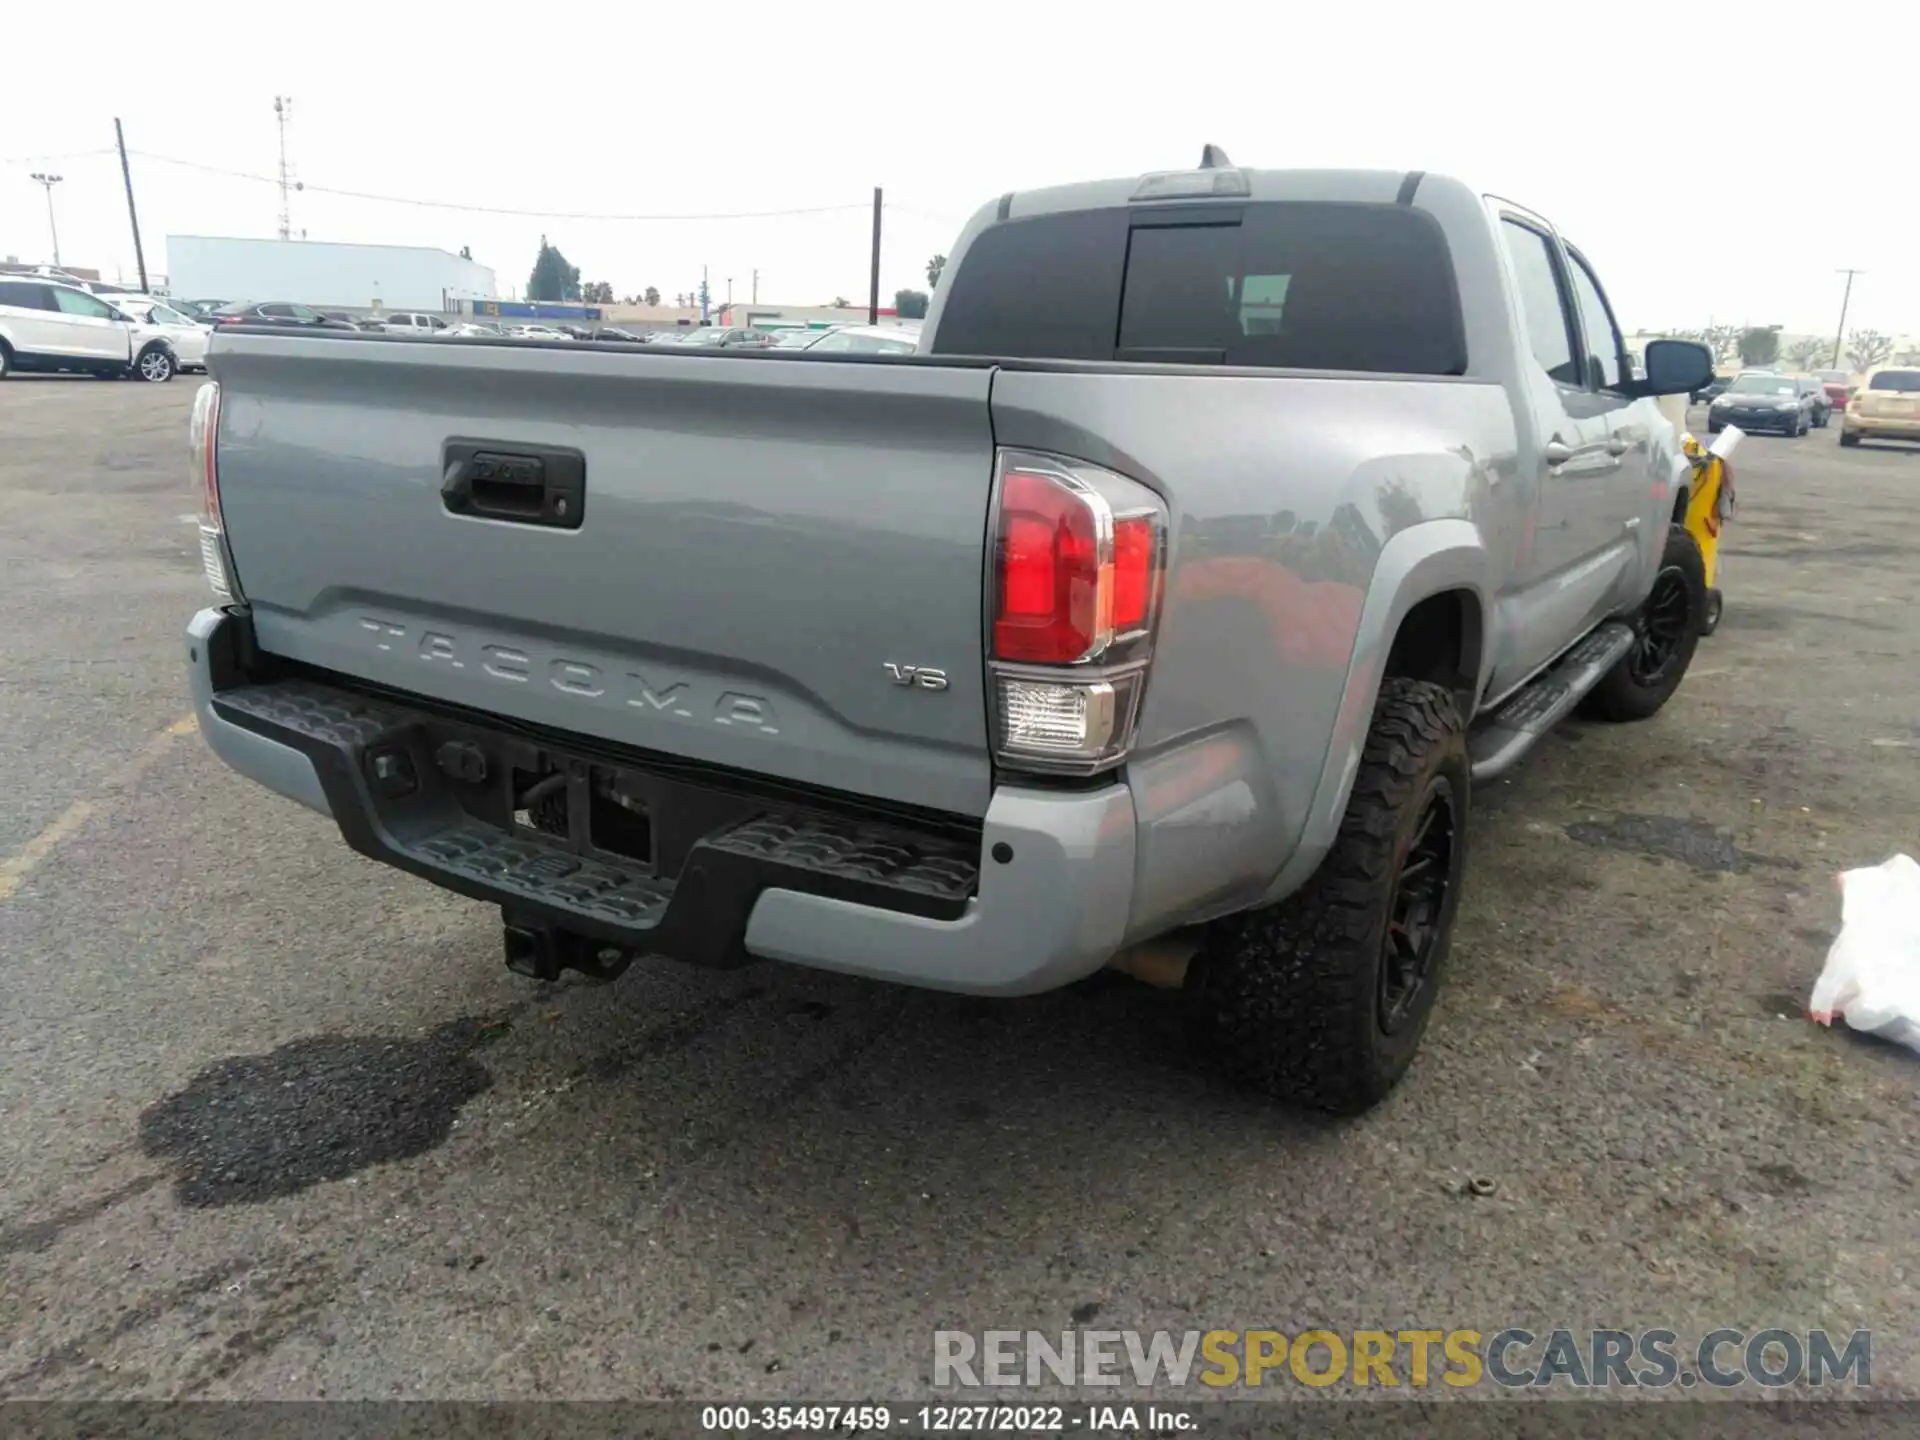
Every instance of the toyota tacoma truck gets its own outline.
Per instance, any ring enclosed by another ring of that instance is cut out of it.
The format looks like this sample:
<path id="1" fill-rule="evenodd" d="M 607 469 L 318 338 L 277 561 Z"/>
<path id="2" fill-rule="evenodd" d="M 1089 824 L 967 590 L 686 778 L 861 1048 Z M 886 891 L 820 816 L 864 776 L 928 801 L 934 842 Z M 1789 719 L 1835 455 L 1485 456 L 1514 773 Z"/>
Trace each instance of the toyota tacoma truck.
<path id="1" fill-rule="evenodd" d="M 221 327 L 192 419 L 205 572 L 220 602 L 193 618 L 185 642 L 202 734 L 233 769 L 332 818 L 353 850 L 500 909 L 507 963 L 531 977 L 614 976 L 637 956 L 723 967 L 772 960 L 978 996 L 1042 993 L 1115 963 L 1177 986 L 1205 1054 L 1270 1096 L 1346 1114 L 1379 1101 L 1407 1069 L 1435 1001 L 1466 870 L 1470 796 L 1576 708 L 1610 721 L 1650 717 L 1673 694 L 1693 655 L 1705 600 L 1699 553 L 1681 527 L 1691 472 L 1657 397 L 1691 393 L 1713 374 L 1704 347 L 1658 340 L 1632 360 L 1594 266 L 1541 216 L 1440 174 L 1242 169 L 1208 146 L 1199 168 L 1001 195 L 966 224 L 913 354 L 738 353 Z"/>

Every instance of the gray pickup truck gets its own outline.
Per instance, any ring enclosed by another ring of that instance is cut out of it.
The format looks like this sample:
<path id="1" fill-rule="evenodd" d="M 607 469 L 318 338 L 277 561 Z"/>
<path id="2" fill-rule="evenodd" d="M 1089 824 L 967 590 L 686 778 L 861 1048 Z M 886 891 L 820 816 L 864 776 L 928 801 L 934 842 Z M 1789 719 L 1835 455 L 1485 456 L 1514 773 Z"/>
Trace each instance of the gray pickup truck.
<path id="1" fill-rule="evenodd" d="M 639 346 L 220 329 L 193 422 L 205 567 L 220 603 L 193 618 L 186 643 L 202 734 L 234 769 L 333 818 L 354 850 L 501 909 L 507 962 L 530 976 L 615 975 L 638 955 L 727 967 L 768 959 L 982 996 L 1038 993 L 1152 952 L 1211 1058 L 1267 1094 L 1341 1113 L 1367 1108 L 1401 1077 L 1428 1021 L 1462 887 L 1471 786 L 1503 771 L 1576 705 L 1607 720 L 1649 717 L 1675 690 L 1695 650 L 1705 599 L 1700 554 L 1679 527 L 1691 471 L 1654 397 L 1691 392 L 1713 373 L 1702 346 L 1658 341 L 1631 358 L 1591 265 L 1539 216 L 1436 174 L 1240 170 L 1209 147 L 1201 168 L 1000 196 L 961 234 L 913 355 L 667 352 Z"/>

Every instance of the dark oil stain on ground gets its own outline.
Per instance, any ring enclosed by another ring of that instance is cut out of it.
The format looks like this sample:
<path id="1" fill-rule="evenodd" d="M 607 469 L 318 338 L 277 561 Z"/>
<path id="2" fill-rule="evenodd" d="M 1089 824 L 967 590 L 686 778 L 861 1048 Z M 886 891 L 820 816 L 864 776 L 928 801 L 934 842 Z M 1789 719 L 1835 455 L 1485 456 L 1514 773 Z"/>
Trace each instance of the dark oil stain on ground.
<path id="1" fill-rule="evenodd" d="M 1703 872 L 1736 873 L 1756 867 L 1799 868 L 1796 861 L 1739 850 L 1730 833 L 1703 822 L 1662 816 L 1626 814 L 1604 821 L 1578 821 L 1566 826 L 1566 834 L 1575 841 L 1601 848 L 1627 851 L 1679 861 Z"/>
<path id="2" fill-rule="evenodd" d="M 140 1119 L 140 1140 L 146 1155 L 172 1160 L 179 1168 L 175 1191 L 181 1204 L 195 1209 L 258 1202 L 344 1178 L 372 1165 L 425 1153 L 444 1141 L 461 1106 L 491 1085 L 490 1073 L 470 1056 L 484 1029 L 482 1021 L 460 1020 L 413 1037 L 316 1037 L 297 1041 L 264 1055 L 232 1057 L 202 1070 L 185 1089 L 147 1109 Z"/>

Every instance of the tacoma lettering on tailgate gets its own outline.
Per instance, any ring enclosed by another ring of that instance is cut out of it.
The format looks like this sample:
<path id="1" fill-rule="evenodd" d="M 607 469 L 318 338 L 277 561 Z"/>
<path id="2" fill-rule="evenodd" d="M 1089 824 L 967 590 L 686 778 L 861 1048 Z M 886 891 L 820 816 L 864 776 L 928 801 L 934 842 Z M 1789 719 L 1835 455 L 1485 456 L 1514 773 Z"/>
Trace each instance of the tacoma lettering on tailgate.
<path id="1" fill-rule="evenodd" d="M 725 691 L 708 700 L 693 682 L 677 679 L 662 684 L 658 678 L 633 669 L 614 673 L 599 665 L 558 655 L 536 656 L 523 649 L 498 643 L 466 641 L 444 630 L 423 630 L 415 642 L 405 625 L 375 616 L 362 616 L 359 625 L 377 649 L 395 654 L 410 649 L 421 662 L 458 671 L 473 669 L 491 679 L 512 684 L 544 683 L 563 694 L 584 700 L 618 704 L 652 714 L 690 720 L 706 719 L 730 729 L 780 734 L 775 709 L 765 697 L 747 692 Z"/>

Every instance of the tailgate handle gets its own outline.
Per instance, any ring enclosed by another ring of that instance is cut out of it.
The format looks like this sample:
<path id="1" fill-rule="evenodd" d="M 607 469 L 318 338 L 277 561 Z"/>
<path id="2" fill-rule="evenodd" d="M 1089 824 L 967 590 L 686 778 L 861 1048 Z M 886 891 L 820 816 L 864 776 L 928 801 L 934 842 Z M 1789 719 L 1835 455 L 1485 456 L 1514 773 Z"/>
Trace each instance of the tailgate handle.
<path id="1" fill-rule="evenodd" d="M 577 529 L 584 511 L 585 460 L 580 451 L 553 447 L 505 446 L 490 442 L 451 441 L 446 445 L 442 492 L 445 509 L 452 514 L 551 528 Z"/>

